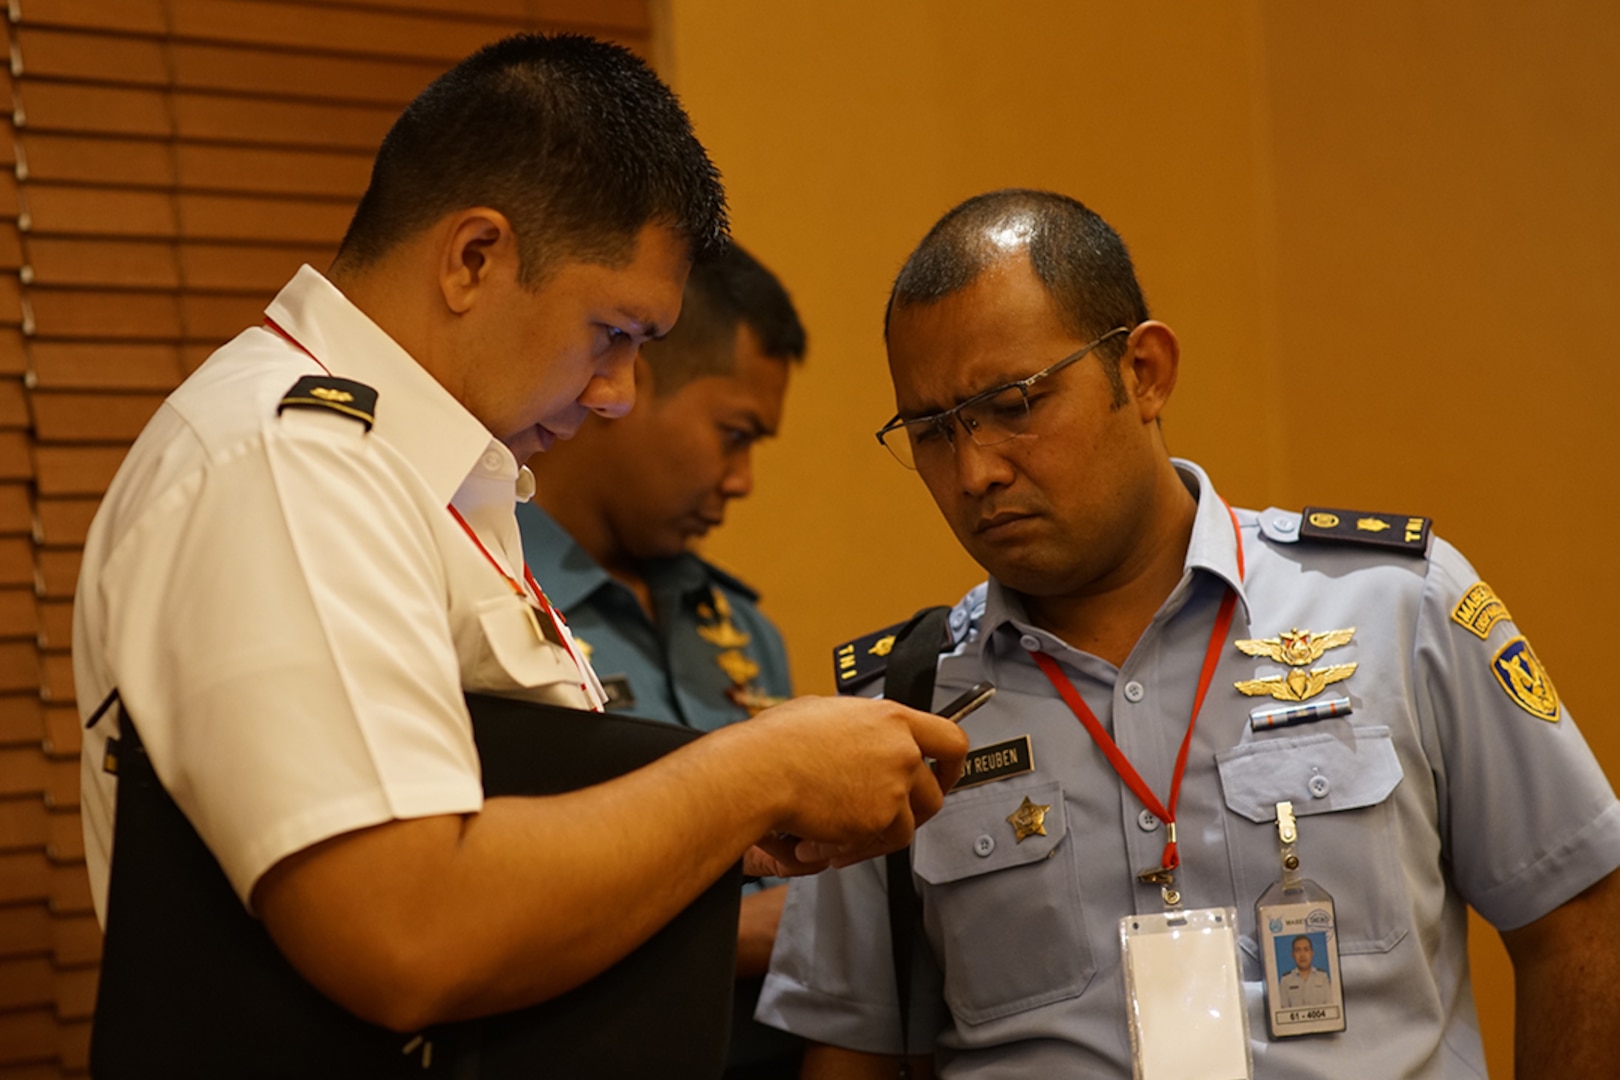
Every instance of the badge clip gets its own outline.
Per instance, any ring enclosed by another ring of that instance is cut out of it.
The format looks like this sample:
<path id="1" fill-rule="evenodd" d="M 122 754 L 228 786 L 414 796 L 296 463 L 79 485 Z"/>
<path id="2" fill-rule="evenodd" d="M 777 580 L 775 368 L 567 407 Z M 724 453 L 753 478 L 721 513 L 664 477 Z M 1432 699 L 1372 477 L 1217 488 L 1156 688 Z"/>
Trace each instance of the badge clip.
<path id="1" fill-rule="evenodd" d="M 1336 918 L 1333 898 L 1316 883 L 1303 877 L 1301 860 L 1298 853 L 1299 825 L 1291 801 L 1276 803 L 1277 836 L 1281 876 L 1256 903 L 1256 925 L 1265 977 L 1268 1025 L 1273 1038 L 1346 1030 L 1344 995 L 1337 945 Z"/>

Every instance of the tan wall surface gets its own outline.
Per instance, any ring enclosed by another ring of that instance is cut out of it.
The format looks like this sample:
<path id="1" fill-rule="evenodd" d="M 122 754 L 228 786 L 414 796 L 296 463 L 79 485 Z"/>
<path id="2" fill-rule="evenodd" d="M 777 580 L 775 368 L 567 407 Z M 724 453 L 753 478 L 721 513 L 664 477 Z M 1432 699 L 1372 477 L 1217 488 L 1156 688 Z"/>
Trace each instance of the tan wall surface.
<path id="1" fill-rule="evenodd" d="M 1602 1 L 1293 4 L 1238 0 L 1196 5 L 918 0 L 777 5 L 738 0 L 667 0 L 664 65 L 728 180 L 738 236 L 785 278 L 811 330 L 811 355 L 793 390 L 784 437 L 758 454 L 758 491 L 709 548 L 756 583 L 788 636 L 801 688 L 831 688 L 830 647 L 958 594 L 981 576 L 958 550 L 917 482 L 885 457 L 870 435 L 893 411 L 878 329 L 887 284 L 912 245 L 945 209 L 975 192 L 1008 185 L 1052 187 L 1077 196 L 1110 219 L 1130 244 L 1154 312 L 1183 338 L 1183 380 L 1165 423 L 1172 450 L 1203 462 L 1230 501 L 1247 506 L 1321 504 L 1429 514 L 1509 602 L 1613 778 L 1620 777 L 1620 735 L 1603 714 L 1602 655 L 1620 571 L 1608 557 L 1620 513 L 1620 322 L 1620 8 Z M 1506 958 L 1490 932 L 1475 935 L 1476 980 L 1489 1053 L 1499 1075 L 1510 1075 L 1511 1002 Z"/>

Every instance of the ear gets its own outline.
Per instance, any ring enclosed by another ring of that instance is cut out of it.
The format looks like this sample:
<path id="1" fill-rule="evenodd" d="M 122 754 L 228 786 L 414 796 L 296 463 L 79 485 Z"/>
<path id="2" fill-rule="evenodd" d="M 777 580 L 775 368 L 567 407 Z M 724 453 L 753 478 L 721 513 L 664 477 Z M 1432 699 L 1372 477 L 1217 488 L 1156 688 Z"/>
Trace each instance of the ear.
<path id="1" fill-rule="evenodd" d="M 1121 362 L 1127 389 L 1143 423 L 1149 423 L 1158 419 L 1175 387 L 1179 369 L 1179 342 L 1172 330 L 1165 324 L 1150 320 L 1137 325 L 1128 337 L 1126 353 Z"/>
<path id="2" fill-rule="evenodd" d="M 475 207 L 451 214 L 441 225 L 442 238 L 438 270 L 441 292 L 448 308 L 456 315 L 465 314 L 481 294 L 494 283 L 505 280 L 515 281 L 519 272 L 519 255 L 515 233 L 506 215 L 487 207 Z"/>

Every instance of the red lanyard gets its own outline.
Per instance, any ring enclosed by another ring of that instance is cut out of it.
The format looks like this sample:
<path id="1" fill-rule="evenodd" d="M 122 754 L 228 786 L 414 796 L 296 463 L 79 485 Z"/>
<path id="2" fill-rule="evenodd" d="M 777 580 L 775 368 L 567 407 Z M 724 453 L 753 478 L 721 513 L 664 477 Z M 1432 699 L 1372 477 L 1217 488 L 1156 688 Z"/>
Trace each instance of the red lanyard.
<path id="1" fill-rule="evenodd" d="M 562 628 L 566 624 L 560 613 L 552 606 L 525 562 L 523 569 L 524 578 L 540 608 L 552 622 L 558 640 L 563 642 L 575 664 L 584 672 L 582 657 L 578 656 Z M 496 570 L 517 596 L 527 602 L 531 597 L 491 554 L 463 516 L 454 506 L 450 504 L 447 508 L 487 560 Z M 288 332 L 267 315 L 262 322 L 264 326 L 278 335 L 308 357 L 330 376 L 331 372 L 315 355 Z M 581 687 L 590 698 L 590 693 L 582 681 Z M 538 633 L 539 627 L 536 622 L 535 628 Z"/>
<path id="2" fill-rule="evenodd" d="M 1041 651 L 1030 650 L 1031 655 L 1102 751 L 1116 772 L 1145 807 L 1166 823 L 1167 839 L 1159 870 L 1168 871 L 1179 867 L 1175 816 L 1195 725 L 1212 679 L 1232 621 L 1237 597 L 1235 591 L 1228 587 L 1223 597 L 1209 641 L 1196 692 L 1191 717 L 1175 763 L 1168 807 L 1163 805 L 1107 732 L 1052 658 Z M 1232 522 L 1237 549 L 1239 580 L 1244 578 L 1244 560 L 1236 514 L 1227 507 Z"/>
<path id="3" fill-rule="evenodd" d="M 526 563 L 523 568 L 524 578 L 531 592 L 526 593 L 522 585 L 507 573 L 504 567 L 496 560 L 459 511 L 452 505 L 446 507 L 482 554 L 517 596 L 527 601 L 531 596 L 554 623 L 560 624 L 564 621 L 548 600 Z"/>
<path id="4" fill-rule="evenodd" d="M 315 362 L 329 377 L 333 374 L 316 356 L 289 333 L 273 320 L 270 316 L 266 315 L 261 324 L 284 339 Z"/>

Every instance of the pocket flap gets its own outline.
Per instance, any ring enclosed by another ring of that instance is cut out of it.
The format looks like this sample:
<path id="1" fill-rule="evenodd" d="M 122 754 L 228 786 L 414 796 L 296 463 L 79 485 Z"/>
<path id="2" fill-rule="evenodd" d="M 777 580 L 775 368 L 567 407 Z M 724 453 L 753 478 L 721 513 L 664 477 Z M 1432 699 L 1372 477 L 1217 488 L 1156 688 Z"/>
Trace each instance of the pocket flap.
<path id="1" fill-rule="evenodd" d="M 531 613 L 536 617 L 544 617 L 524 600 L 514 595 L 487 598 L 478 605 L 480 626 L 492 657 L 510 682 L 509 686 L 495 685 L 495 689 L 515 687 L 530 688 L 560 683 L 578 684 L 581 675 L 567 650 L 537 636 Z"/>
<path id="2" fill-rule="evenodd" d="M 1050 782 L 1036 786 L 1012 787 L 1006 781 L 947 797 L 943 810 L 918 830 L 914 842 L 914 870 L 929 884 L 941 884 L 1049 858 L 1066 834 L 1066 815 L 1060 782 Z M 1020 809 L 1026 796 L 1033 805 L 1045 808 L 1041 826 L 1046 834 L 1034 833 L 1019 843 L 1014 825 L 1007 819 Z"/>
<path id="3" fill-rule="evenodd" d="M 1271 738 L 1241 745 L 1216 755 L 1226 806 L 1233 812 L 1259 824 L 1276 820 L 1276 803 L 1291 800 L 1296 817 L 1378 805 L 1394 791 L 1404 774 L 1388 726 L 1352 727 L 1353 739 L 1322 733 L 1284 738 Z"/>

